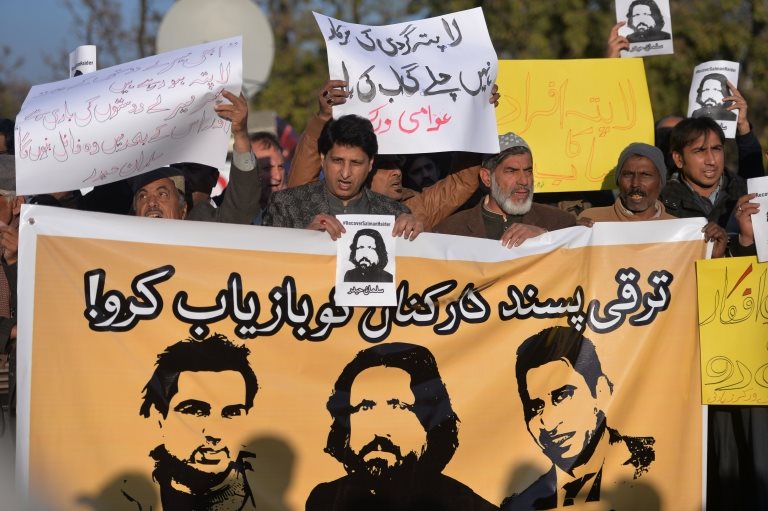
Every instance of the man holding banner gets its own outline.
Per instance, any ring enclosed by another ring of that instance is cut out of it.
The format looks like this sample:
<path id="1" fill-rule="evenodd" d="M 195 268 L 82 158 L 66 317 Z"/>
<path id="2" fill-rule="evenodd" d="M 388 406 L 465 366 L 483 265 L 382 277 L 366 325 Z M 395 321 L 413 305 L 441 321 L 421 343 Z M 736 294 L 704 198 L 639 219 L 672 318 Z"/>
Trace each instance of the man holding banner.
<path id="1" fill-rule="evenodd" d="M 215 110 L 219 116 L 231 122 L 234 141 L 230 179 L 222 205 L 216 209 L 207 201 L 198 202 L 188 213 L 184 198 L 185 182 L 182 172 L 171 167 L 164 167 L 136 177 L 133 184 L 134 190 L 133 211 L 136 216 L 159 218 L 186 219 L 204 221 L 250 224 L 258 212 L 262 185 L 260 174 L 256 169 L 257 164 L 247 133 L 247 120 L 248 112 L 247 101 L 243 95 L 238 96 L 223 89 L 222 94 L 231 103 L 215 105 Z"/>
<path id="2" fill-rule="evenodd" d="M 512 132 L 499 136 L 500 152 L 484 160 L 480 177 L 484 184 L 490 188 L 490 194 L 474 208 L 454 214 L 439 224 L 434 231 L 440 233 L 494 239 L 500 239 L 503 245 L 509 247 L 521 245 L 526 239 L 537 236 L 546 232 L 576 225 L 576 220 L 573 215 L 551 206 L 533 203 L 533 163 L 531 150 L 526 141 Z"/>
<path id="3" fill-rule="evenodd" d="M 423 224 L 411 214 L 409 209 L 398 202 L 387 197 L 364 188 L 364 183 L 372 169 L 373 159 L 378 150 L 377 137 L 369 120 L 355 115 L 347 115 L 325 124 L 318 143 L 323 162 L 324 180 L 278 192 L 270 197 L 263 223 L 268 226 L 300 228 L 327 232 L 335 241 L 345 230 L 335 214 L 376 214 L 393 215 L 397 217 L 394 225 L 393 236 L 402 236 L 408 239 L 415 239 L 423 230 Z"/>

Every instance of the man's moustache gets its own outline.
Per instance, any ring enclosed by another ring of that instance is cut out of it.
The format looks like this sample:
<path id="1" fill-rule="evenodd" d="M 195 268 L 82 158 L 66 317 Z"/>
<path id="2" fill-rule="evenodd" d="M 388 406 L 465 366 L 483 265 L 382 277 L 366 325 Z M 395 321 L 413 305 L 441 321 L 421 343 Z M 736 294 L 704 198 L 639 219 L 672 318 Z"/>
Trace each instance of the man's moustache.
<path id="1" fill-rule="evenodd" d="M 646 197 L 647 195 L 644 191 L 644 190 L 637 188 L 630 188 L 627 194 L 628 196 L 635 195 L 639 195 L 643 197 Z"/>
<path id="2" fill-rule="evenodd" d="M 229 451 L 227 447 L 223 447 L 222 449 L 213 449 L 206 447 L 200 446 L 193 452 L 188 460 L 189 463 L 194 463 L 207 464 L 204 462 L 196 462 L 195 459 L 198 454 L 204 459 L 208 457 L 210 453 L 216 454 L 220 452 L 224 452 L 229 460 L 231 457 Z M 210 463 L 213 464 L 217 464 L 218 461 Z"/>
<path id="3" fill-rule="evenodd" d="M 364 458 L 368 454 L 376 451 L 387 452 L 392 454 L 399 458 L 401 457 L 401 453 L 400 448 L 387 438 L 375 435 L 373 440 L 361 448 L 359 454 L 360 458 Z"/>

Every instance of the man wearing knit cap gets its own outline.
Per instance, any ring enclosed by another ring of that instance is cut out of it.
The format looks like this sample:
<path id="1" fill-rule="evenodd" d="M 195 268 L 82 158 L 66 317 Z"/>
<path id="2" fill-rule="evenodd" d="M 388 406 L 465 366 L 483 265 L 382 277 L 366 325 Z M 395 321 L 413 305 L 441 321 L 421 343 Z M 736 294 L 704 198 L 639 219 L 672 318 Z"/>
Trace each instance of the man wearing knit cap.
<path id="1" fill-rule="evenodd" d="M 658 198 L 660 193 L 666 182 L 667 171 L 662 153 L 657 147 L 642 143 L 632 143 L 621 152 L 616 168 L 615 177 L 619 192 L 613 206 L 591 208 L 583 211 L 578 218 L 587 225 L 591 226 L 593 222 L 615 222 L 674 219 L 673 215 L 667 213 L 663 204 Z M 727 244 L 727 235 L 724 229 L 712 221 L 704 227 L 705 240 L 714 242 L 713 257 L 720 257 L 724 255 Z"/>
<path id="2" fill-rule="evenodd" d="M 480 173 L 481 180 L 491 191 L 476 207 L 452 215 L 435 227 L 434 232 L 500 240 L 505 247 L 520 246 L 526 239 L 537 236 L 546 232 L 576 225 L 576 218 L 572 215 L 553 207 L 533 202 L 534 187 L 532 154 L 529 146 L 522 138 L 511 132 L 499 137 L 500 153 L 488 157 L 484 160 Z"/>
<path id="3" fill-rule="evenodd" d="M 619 190 L 619 194 L 613 206 L 590 208 L 581 213 L 580 218 L 588 218 L 594 221 L 630 221 L 664 219 L 671 219 L 676 218 L 665 211 L 664 205 L 657 199 L 666 182 L 667 170 L 664 161 L 663 155 L 657 147 L 642 143 L 632 143 L 621 152 L 616 169 L 615 176 L 616 184 Z"/>

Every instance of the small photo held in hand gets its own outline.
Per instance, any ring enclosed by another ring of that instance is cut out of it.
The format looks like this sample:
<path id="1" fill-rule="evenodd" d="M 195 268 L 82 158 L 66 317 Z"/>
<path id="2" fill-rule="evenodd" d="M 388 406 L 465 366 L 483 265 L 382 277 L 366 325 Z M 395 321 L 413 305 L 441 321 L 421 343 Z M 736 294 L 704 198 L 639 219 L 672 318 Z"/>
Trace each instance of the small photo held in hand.
<path id="1" fill-rule="evenodd" d="M 337 215 L 338 219 L 347 231 L 337 240 L 337 258 L 335 304 L 347 306 L 396 306 L 395 283 L 395 239 L 392 235 L 395 219 L 392 215 Z"/>
<path id="2" fill-rule="evenodd" d="M 674 53 L 673 44 L 671 15 L 668 0 L 616 0 L 616 18 L 617 22 L 623 21 L 627 23 L 619 30 L 619 35 L 626 37 L 629 42 L 629 49 L 621 51 L 621 57 L 641 57 Z"/>

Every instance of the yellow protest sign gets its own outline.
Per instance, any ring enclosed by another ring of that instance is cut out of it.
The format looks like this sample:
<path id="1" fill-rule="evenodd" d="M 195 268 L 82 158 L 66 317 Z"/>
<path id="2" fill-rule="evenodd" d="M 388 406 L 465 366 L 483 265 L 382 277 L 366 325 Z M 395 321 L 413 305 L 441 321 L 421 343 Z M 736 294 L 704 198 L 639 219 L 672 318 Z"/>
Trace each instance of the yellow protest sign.
<path id="1" fill-rule="evenodd" d="M 755 257 L 738 258 L 697 261 L 699 324 L 701 346 L 702 404 L 735 405 L 768 405 L 768 326 L 768 289 L 765 284 L 768 273 L 768 263 L 759 263 Z"/>
<path id="2" fill-rule="evenodd" d="M 500 134 L 511 131 L 523 137 L 531 147 L 534 157 L 534 178 L 537 192 L 557 192 L 614 189 L 613 171 L 621 150 L 633 141 L 653 144 L 653 117 L 642 59 L 591 59 L 586 60 L 508 60 L 499 62 L 499 75 L 497 81 L 502 96 L 497 111 L 497 127 Z"/>

